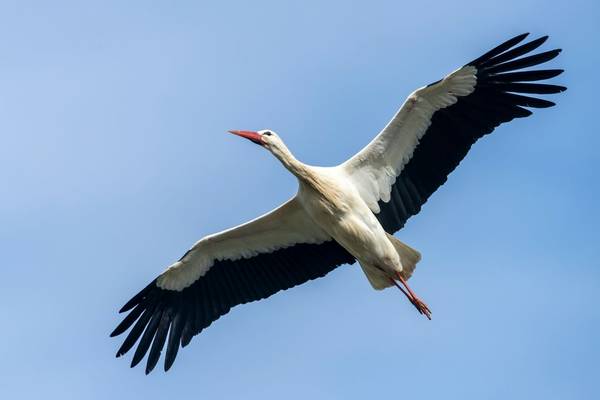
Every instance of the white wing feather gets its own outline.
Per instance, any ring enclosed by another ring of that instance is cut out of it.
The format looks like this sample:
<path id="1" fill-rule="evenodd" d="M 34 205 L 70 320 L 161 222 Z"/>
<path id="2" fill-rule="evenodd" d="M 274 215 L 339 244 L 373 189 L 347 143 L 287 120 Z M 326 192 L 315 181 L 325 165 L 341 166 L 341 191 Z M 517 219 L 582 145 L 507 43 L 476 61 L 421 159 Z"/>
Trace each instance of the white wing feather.
<path id="1" fill-rule="evenodd" d="M 294 197 L 279 207 L 264 215 L 239 226 L 214 234 L 205 237 L 196 243 L 181 259 L 170 266 L 157 278 L 157 285 L 163 289 L 180 291 L 189 286 L 206 273 L 213 265 L 215 261 L 224 260 L 236 260 L 242 258 L 249 258 L 262 253 L 268 253 L 300 243 L 320 244 L 332 238 L 317 226 L 306 213 L 298 200 Z"/>
<path id="2" fill-rule="evenodd" d="M 454 104 L 458 97 L 468 95 L 474 91 L 476 83 L 476 68 L 471 66 L 465 66 L 453 72 L 437 83 L 418 89 L 409 96 L 400 109 L 384 129 L 364 148 L 358 153 L 340 166 L 359 191 L 362 198 L 374 213 L 378 213 L 380 209 L 378 203 L 381 199 L 387 203 L 390 199 L 391 188 L 397 177 L 411 158 L 420 140 L 426 132 L 431 123 L 431 118 L 436 111 Z"/>

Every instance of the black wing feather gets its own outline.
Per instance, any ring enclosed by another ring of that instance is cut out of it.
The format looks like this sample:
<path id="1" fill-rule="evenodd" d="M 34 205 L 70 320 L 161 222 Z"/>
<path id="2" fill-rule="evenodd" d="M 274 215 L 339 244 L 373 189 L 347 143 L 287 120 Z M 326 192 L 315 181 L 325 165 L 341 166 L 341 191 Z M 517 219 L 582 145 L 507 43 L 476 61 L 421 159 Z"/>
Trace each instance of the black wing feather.
<path id="1" fill-rule="evenodd" d="M 271 296 L 275 293 L 323 276 L 340 265 L 354 262 L 354 258 L 336 242 L 331 241 L 320 244 L 301 244 L 246 259 L 217 261 L 204 276 L 182 291 L 172 291 L 159 288 L 155 280 L 129 301 L 121 310 L 130 312 L 110 336 L 120 335 L 133 325 L 133 326 L 116 356 L 121 356 L 127 352 L 139 341 L 131 365 L 135 366 L 148 354 L 146 373 L 150 373 L 155 367 L 166 344 L 165 371 L 171 367 L 176 357 L 179 347 L 189 344 L 192 338 L 236 305 L 258 300 Z"/>
<path id="2" fill-rule="evenodd" d="M 467 64 L 470 65 L 480 65 L 484 62 L 500 54 L 513 47 L 519 43 L 527 37 L 530 33 L 523 33 L 497 46 L 491 50 L 484 54 L 478 58 Z"/>
<path id="3" fill-rule="evenodd" d="M 147 374 L 153 370 L 157 363 L 159 359 L 162 350 L 166 341 L 167 334 L 169 326 L 171 319 L 171 311 L 168 305 L 165 310 L 161 314 L 161 319 L 148 356 L 146 369 L 145 372 Z"/>
<path id="4" fill-rule="evenodd" d="M 497 65 L 502 63 L 506 61 L 512 60 L 520 56 L 528 53 L 534 50 L 543 44 L 548 38 L 548 36 L 544 36 L 537 39 L 507 51 L 499 55 L 489 59 L 479 64 L 480 67 L 484 67 L 488 65 Z"/>
<path id="5" fill-rule="evenodd" d="M 527 82 L 549 79 L 563 73 L 562 69 L 516 71 L 525 68 L 538 65 L 557 57 L 561 50 L 557 49 L 519 58 L 536 49 L 547 40 L 547 35 L 516 47 L 528 34 L 522 34 L 507 41 L 467 64 L 477 69 L 477 83 L 474 91 L 467 96 L 459 97 L 456 103 L 434 113 L 430 125 L 414 151 L 412 158 L 405 166 L 393 185 L 389 202 L 379 201 L 380 212 L 376 215 L 386 231 L 392 233 L 401 229 L 409 218 L 417 213 L 433 192 L 446 181 L 448 176 L 466 155 L 473 143 L 502 123 L 531 115 L 531 111 L 526 108 L 547 108 L 556 104 L 548 100 L 522 95 L 526 94 L 545 94 L 558 93 L 567 89 L 563 86 Z"/>
<path id="6" fill-rule="evenodd" d="M 121 334 L 131 327 L 131 326 L 139 317 L 145 309 L 143 306 L 138 303 L 132 311 L 122 321 L 109 336 L 113 337 Z"/>
<path id="7" fill-rule="evenodd" d="M 135 351 L 134 356 L 131 363 L 131 367 L 135 366 L 141 361 L 148 350 L 156 333 L 163 312 L 154 312 L 149 324 L 146 328 L 138 346 Z"/>

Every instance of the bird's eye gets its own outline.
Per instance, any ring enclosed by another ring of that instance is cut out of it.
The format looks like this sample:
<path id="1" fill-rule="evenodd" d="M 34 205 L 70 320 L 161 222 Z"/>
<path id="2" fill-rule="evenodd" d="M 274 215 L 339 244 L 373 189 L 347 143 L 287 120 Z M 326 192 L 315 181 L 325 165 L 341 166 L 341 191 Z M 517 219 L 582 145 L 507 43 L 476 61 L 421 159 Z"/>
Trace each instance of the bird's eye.
<path id="1" fill-rule="evenodd" d="M 272 132 L 268 131 L 264 132 L 264 135 L 269 136 L 273 135 L 272 134 Z"/>

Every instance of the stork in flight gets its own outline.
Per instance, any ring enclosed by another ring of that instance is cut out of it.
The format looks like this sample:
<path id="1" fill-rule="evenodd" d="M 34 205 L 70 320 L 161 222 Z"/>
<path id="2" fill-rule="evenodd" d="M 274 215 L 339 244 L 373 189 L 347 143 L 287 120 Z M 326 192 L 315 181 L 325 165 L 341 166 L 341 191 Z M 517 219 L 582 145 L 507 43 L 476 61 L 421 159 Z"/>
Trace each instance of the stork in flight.
<path id="1" fill-rule="evenodd" d="M 278 135 L 271 130 L 230 132 L 247 139 L 269 151 L 298 179 L 298 194 L 274 210 L 242 225 L 202 238 L 193 247 L 123 306 L 120 312 L 129 312 L 110 336 L 120 335 L 132 327 L 116 356 L 125 354 L 138 342 L 131 365 L 135 367 L 148 353 L 146 374 L 153 370 L 166 343 L 165 370 L 171 368 L 179 348 L 188 345 L 192 338 L 236 305 L 258 300 L 324 275 L 341 265 L 358 261 L 372 287 L 379 290 L 396 285 L 421 314 L 431 318 L 430 308 L 406 284 L 421 257 L 419 252 L 391 235 L 403 227 L 408 218 L 418 213 L 431 194 L 446 181 L 447 177 L 465 156 L 473 143 L 502 123 L 531 115 L 529 108 L 549 108 L 555 103 L 527 94 L 550 94 L 564 91 L 566 87 L 534 82 L 552 78 L 564 71 L 557 69 L 522 70 L 551 60 L 560 53 L 560 49 L 527 55 L 548 40 L 545 36 L 518 46 L 528 34 L 522 34 L 505 42 L 438 81 L 413 92 L 385 128 L 363 149 L 343 164 L 333 167 L 309 166 L 296 159 Z"/>

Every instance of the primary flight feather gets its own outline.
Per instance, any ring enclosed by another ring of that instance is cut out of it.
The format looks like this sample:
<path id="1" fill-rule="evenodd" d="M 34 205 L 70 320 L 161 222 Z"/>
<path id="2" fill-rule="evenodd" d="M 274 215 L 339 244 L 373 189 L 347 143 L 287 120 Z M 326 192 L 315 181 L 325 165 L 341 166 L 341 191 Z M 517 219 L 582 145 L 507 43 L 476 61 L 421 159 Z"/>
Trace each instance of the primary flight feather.
<path id="1" fill-rule="evenodd" d="M 358 261 L 373 288 L 398 287 L 421 314 L 431 319 L 431 310 L 406 284 L 420 259 L 420 253 L 393 236 L 421 207 L 465 156 L 473 143 L 502 123 L 531 115 L 530 108 L 553 107 L 553 102 L 531 95 L 559 93 L 567 89 L 562 86 L 538 82 L 553 78 L 564 71 L 560 69 L 526 69 L 549 61 L 560 53 L 560 48 L 529 55 L 547 40 L 547 36 L 519 45 L 528 34 L 522 34 L 503 43 L 436 82 L 413 92 L 385 128 L 361 151 L 339 166 L 323 168 L 306 165 L 295 158 L 277 134 L 271 130 L 253 131 L 229 131 L 267 149 L 297 178 L 299 186 L 297 194 L 278 208 L 247 223 L 201 239 L 177 261 L 125 304 L 119 312 L 129 312 L 110 336 L 116 336 L 130 330 L 116 356 L 125 354 L 137 344 L 131 365 L 135 366 L 147 355 L 146 374 L 155 367 L 165 346 L 164 366 L 167 371 L 172 365 L 180 347 L 186 346 L 192 338 L 236 305 L 265 298 L 277 292 L 323 276 L 338 266 Z"/>

